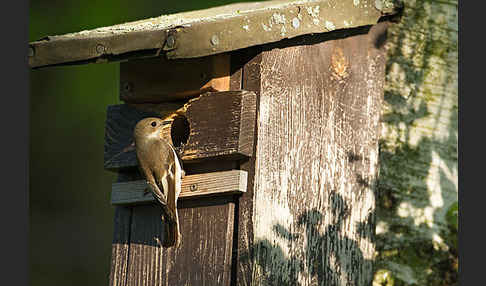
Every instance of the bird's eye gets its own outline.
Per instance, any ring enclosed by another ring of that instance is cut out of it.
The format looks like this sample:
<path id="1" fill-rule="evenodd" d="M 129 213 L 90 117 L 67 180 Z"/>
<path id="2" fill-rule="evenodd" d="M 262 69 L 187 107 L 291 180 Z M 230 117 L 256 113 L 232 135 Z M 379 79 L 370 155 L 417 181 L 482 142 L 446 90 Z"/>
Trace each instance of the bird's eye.
<path id="1" fill-rule="evenodd" d="M 155 127 L 156 126 L 156 122 L 154 120 L 151 124 L 151 126 Z"/>

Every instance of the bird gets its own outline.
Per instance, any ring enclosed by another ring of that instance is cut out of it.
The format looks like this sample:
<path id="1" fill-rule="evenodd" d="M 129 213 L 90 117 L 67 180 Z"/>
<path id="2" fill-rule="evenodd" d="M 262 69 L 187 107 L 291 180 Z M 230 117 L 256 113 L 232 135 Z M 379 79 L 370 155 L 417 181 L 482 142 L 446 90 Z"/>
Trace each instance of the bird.
<path id="1" fill-rule="evenodd" d="M 149 117 L 141 120 L 135 125 L 133 136 L 137 160 L 141 174 L 145 177 L 148 187 L 145 191 L 147 193 L 151 191 L 152 195 L 162 208 L 163 214 L 161 219 L 165 222 L 165 237 L 161 245 L 167 248 L 172 247 L 179 248 L 181 244 L 182 238 L 179 227 L 177 207 L 177 200 L 181 191 L 181 184 L 184 173 L 181 162 L 170 139 L 170 130 L 173 117 L 169 116 L 163 119 L 155 117 Z"/>

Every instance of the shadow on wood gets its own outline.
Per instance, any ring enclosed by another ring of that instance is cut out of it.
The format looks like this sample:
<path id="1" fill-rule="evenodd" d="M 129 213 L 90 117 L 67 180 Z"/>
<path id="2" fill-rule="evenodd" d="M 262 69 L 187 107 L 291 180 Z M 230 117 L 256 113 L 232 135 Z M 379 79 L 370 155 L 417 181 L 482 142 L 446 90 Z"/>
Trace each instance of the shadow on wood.
<path id="1" fill-rule="evenodd" d="M 176 61 L 168 60 L 162 57 L 123 62 L 120 65 L 120 99 L 129 103 L 155 103 L 163 101 L 186 100 L 206 92 L 223 91 L 229 90 L 230 84 L 230 54 L 219 54 L 200 58 L 184 59 Z"/>
<path id="2" fill-rule="evenodd" d="M 283 239 L 287 247 L 298 247 L 302 245 L 301 241 L 306 241 L 305 248 L 301 248 L 300 253 L 293 254 L 289 257 L 280 244 L 266 239 L 256 240 L 250 252 L 244 252 L 240 258 L 243 263 L 255 262 L 259 268 L 255 273 L 255 283 L 259 285 L 274 285 L 297 286 L 302 285 L 299 281 L 299 274 L 303 274 L 310 279 L 305 285 L 341 285 L 342 277 L 346 277 L 346 285 L 370 285 L 372 277 L 370 271 L 374 260 L 365 258 L 357 242 L 346 237 L 342 230 L 348 206 L 340 195 L 334 193 L 331 198 L 331 211 L 335 220 L 333 224 L 329 225 L 321 232 L 320 227 L 324 220 L 323 213 L 315 209 L 307 211 L 298 216 L 295 224 L 298 228 L 290 230 L 279 224 L 273 225 L 273 231 L 276 236 Z M 368 238 L 369 229 L 374 228 L 374 213 L 369 215 L 368 222 L 360 223 L 356 226 L 364 236 L 362 238 Z M 338 252 L 345 250 L 346 256 Z M 354 265 L 359 265 L 358 270 Z M 367 276 L 363 277 L 366 272 Z"/>
<path id="3" fill-rule="evenodd" d="M 165 285 L 173 280 L 183 284 L 198 281 L 218 281 L 225 285 L 229 284 L 231 268 L 231 248 L 233 237 L 234 198 L 229 196 L 206 199 L 188 199 L 180 202 L 178 208 L 182 239 L 181 248 L 177 249 L 172 248 L 166 249 L 161 247 L 164 237 L 164 226 L 161 220 L 161 208 L 155 204 L 133 207 L 117 207 L 115 219 L 116 227 L 119 231 L 115 234 L 112 249 L 112 269 L 110 279 L 110 285 L 122 285 L 142 283 L 138 285 Z M 187 271 L 189 267 L 191 271 Z"/>

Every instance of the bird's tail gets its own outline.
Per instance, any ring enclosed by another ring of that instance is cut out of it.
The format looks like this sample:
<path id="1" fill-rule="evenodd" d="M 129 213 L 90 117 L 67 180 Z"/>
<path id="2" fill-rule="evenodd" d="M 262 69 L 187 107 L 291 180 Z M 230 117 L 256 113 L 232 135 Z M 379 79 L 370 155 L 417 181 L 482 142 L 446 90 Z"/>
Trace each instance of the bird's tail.
<path id="1" fill-rule="evenodd" d="M 167 210 L 166 212 L 164 228 L 165 228 L 165 237 L 163 241 L 162 245 L 167 248 L 170 247 L 174 247 L 174 245 L 177 249 L 180 245 L 181 240 L 181 236 L 179 228 L 179 223 L 177 211 L 173 212 Z"/>

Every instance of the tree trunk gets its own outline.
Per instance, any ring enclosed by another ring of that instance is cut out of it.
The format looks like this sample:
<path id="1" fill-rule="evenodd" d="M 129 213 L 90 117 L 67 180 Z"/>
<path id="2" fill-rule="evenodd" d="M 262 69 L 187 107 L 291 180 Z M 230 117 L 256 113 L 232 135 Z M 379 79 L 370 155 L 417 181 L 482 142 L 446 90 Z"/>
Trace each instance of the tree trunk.
<path id="1" fill-rule="evenodd" d="M 457 1 L 431 1 L 406 1 L 403 17 L 399 23 L 391 26 L 388 33 L 387 79 L 385 89 L 385 105 L 383 117 L 382 139 L 380 143 L 380 161 L 379 194 L 377 220 L 377 245 L 378 257 L 374 285 L 457 285 L 457 277 L 457 101 L 458 97 L 457 86 Z"/>

